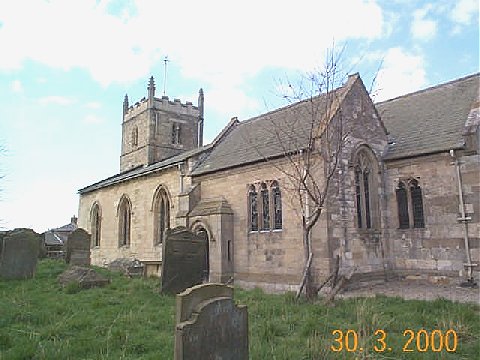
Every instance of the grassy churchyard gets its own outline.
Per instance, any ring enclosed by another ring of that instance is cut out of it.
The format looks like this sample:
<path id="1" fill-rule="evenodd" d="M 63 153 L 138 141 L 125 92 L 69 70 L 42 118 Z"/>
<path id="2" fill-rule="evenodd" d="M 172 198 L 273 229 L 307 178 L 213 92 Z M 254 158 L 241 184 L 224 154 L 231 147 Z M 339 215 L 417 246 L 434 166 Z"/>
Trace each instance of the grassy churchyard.
<path id="1" fill-rule="evenodd" d="M 250 359 L 478 359 L 480 352 L 480 335 L 479 306 L 471 304 L 459 304 L 445 300 L 427 301 L 406 301 L 399 298 L 378 297 L 365 299 L 337 299 L 334 307 L 326 307 L 320 303 L 295 302 L 293 294 L 268 295 L 259 290 L 247 291 L 235 289 L 235 301 L 248 305 L 250 337 Z M 71 285 L 62 290 L 56 278 L 67 266 L 60 261 L 44 260 L 39 263 L 35 279 L 20 281 L 0 281 L 0 360 L 23 359 L 173 359 L 175 297 L 158 294 L 159 279 L 131 279 L 103 270 L 99 270 L 112 279 L 107 287 L 83 290 Z"/>

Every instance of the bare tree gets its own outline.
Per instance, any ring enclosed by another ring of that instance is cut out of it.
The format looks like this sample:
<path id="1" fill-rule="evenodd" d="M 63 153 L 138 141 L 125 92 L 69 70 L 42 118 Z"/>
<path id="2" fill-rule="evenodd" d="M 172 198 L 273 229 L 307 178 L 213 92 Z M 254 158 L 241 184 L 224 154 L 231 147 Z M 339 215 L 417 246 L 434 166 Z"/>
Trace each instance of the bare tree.
<path id="1" fill-rule="evenodd" d="M 333 50 L 328 53 L 327 60 L 322 70 L 308 75 L 297 86 L 290 83 L 281 84 L 286 93 L 282 96 L 290 105 L 280 111 L 266 114 L 268 121 L 263 121 L 264 131 L 259 133 L 255 128 L 257 139 L 252 141 L 252 136 L 247 137 L 261 157 L 277 169 L 286 179 L 284 186 L 290 195 L 292 207 L 301 220 L 304 262 L 301 280 L 297 294 L 297 298 L 305 291 L 307 298 L 314 298 L 318 292 L 313 276 L 312 269 L 314 253 L 312 243 L 312 230 L 317 223 L 327 202 L 330 187 L 340 159 L 343 146 L 348 135 L 344 128 L 342 109 L 340 105 L 345 92 L 343 87 L 339 86 L 347 77 L 341 75 L 338 59 L 341 55 Z M 261 141 L 257 141 L 259 136 L 263 136 Z"/>

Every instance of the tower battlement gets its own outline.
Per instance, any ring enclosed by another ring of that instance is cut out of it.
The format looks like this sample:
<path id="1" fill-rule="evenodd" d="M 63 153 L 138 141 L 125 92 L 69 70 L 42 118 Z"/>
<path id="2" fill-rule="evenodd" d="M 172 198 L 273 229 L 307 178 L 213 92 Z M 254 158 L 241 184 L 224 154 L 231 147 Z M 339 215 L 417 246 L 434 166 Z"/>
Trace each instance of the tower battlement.
<path id="1" fill-rule="evenodd" d="M 130 106 L 128 96 L 126 94 L 123 103 L 122 142 L 122 151 L 120 159 L 120 168 L 122 172 L 141 165 L 148 165 L 178 154 L 184 151 L 190 150 L 203 145 L 203 113 L 204 105 L 203 90 L 199 90 L 198 107 L 189 101 L 183 103 L 180 99 L 176 98 L 172 100 L 167 96 L 155 97 L 155 83 L 152 75 L 147 88 L 148 95 Z"/>

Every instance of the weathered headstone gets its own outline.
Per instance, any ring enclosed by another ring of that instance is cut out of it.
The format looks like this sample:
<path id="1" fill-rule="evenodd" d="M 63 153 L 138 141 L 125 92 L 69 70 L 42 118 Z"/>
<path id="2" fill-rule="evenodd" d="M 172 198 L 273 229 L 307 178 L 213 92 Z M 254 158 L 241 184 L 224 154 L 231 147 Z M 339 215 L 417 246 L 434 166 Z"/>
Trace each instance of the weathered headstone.
<path id="1" fill-rule="evenodd" d="M 109 279 L 90 268 L 78 266 L 72 266 L 72 267 L 64 271 L 58 278 L 59 283 L 64 287 L 72 283 L 77 284 L 79 288 L 86 289 L 96 287 L 102 287 L 110 283 Z"/>
<path id="2" fill-rule="evenodd" d="M 108 264 L 108 270 L 120 272 L 125 275 L 129 277 L 143 277 L 145 272 L 145 265 L 137 259 L 122 258 L 118 258 Z"/>
<path id="3" fill-rule="evenodd" d="M 17 229 L 4 233 L 0 238 L 0 278 L 7 279 L 27 279 L 33 277 L 36 269 L 40 245 L 40 236 L 31 229 Z"/>
<path id="4" fill-rule="evenodd" d="M 246 305 L 235 305 L 233 298 L 233 288 L 222 284 L 205 284 L 195 286 L 177 295 L 176 304 L 176 319 L 174 360 L 212 360 L 216 359 L 229 360 L 245 360 L 249 359 L 248 324 L 248 313 Z"/>
<path id="5" fill-rule="evenodd" d="M 90 265 L 90 236 L 84 229 L 78 228 L 69 235 L 67 240 L 66 263 L 73 265 Z"/>
<path id="6" fill-rule="evenodd" d="M 206 256 L 207 256 L 205 239 L 195 234 L 183 227 L 179 227 L 166 231 L 166 238 L 163 244 L 162 259 L 162 292 L 174 294 L 177 294 L 194 285 L 201 284 L 205 278 L 206 264 Z"/>

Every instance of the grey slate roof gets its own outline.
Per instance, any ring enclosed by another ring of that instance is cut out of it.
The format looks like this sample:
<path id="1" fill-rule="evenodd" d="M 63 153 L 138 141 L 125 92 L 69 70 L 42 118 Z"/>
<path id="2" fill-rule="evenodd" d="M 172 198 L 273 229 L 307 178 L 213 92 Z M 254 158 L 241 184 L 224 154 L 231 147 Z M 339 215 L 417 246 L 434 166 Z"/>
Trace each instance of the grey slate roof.
<path id="1" fill-rule="evenodd" d="M 90 185 L 78 190 L 79 195 L 89 192 L 125 181 L 154 173 L 177 164 L 191 157 L 199 154 L 210 149 L 211 145 L 209 144 L 202 147 L 190 150 L 158 162 L 151 164 L 151 165 L 139 167 L 126 172 L 120 173 Z"/>
<path id="2" fill-rule="evenodd" d="M 387 160 L 445 151 L 461 148 L 463 144 L 462 133 L 470 111 L 479 94 L 479 83 L 480 77 L 478 73 L 469 76 L 379 103 L 375 105 L 395 145 L 390 146 L 385 158 Z"/>
<path id="3" fill-rule="evenodd" d="M 312 124 L 312 115 L 315 111 L 315 118 L 320 120 L 327 112 L 327 105 L 332 107 L 329 112 L 331 118 L 335 113 L 331 110 L 341 102 L 355 81 L 359 78 L 358 74 L 350 76 L 346 84 L 330 93 L 331 101 L 327 101 L 327 96 L 323 94 L 312 99 L 299 102 L 235 124 L 225 136 L 224 140 L 219 142 L 205 159 L 192 171 L 192 175 L 199 175 L 233 167 L 255 163 L 269 158 L 273 158 L 305 148 L 311 133 L 310 128 Z M 317 119 L 315 125 L 320 124 Z"/>

